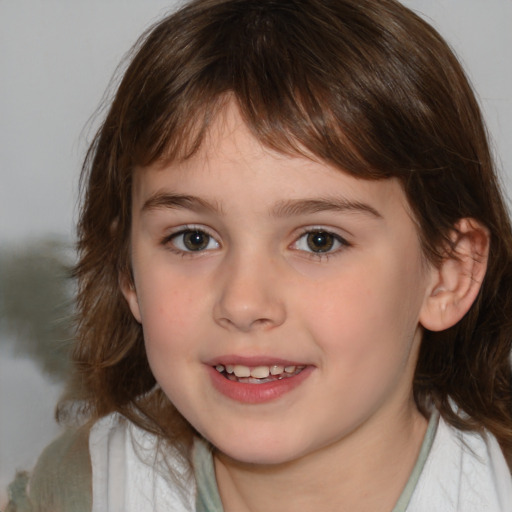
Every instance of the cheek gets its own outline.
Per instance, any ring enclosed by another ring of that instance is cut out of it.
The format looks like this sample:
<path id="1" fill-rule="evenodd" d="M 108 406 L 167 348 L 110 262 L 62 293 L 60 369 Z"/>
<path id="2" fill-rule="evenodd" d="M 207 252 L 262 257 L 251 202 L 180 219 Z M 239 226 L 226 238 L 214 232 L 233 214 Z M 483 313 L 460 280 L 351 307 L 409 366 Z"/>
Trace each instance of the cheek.
<path id="1" fill-rule="evenodd" d="M 168 279 L 157 273 L 151 276 L 146 276 L 143 287 L 138 290 L 143 329 L 146 348 L 150 362 L 159 358 L 168 357 L 175 353 L 182 352 L 187 349 L 192 350 L 194 345 L 190 342 L 201 335 L 207 312 L 207 298 L 205 293 L 201 293 L 202 287 L 188 279 Z"/>
<path id="2" fill-rule="evenodd" d="M 197 309 L 197 302 L 191 294 L 180 292 L 176 286 L 167 286 L 161 281 L 157 281 L 150 289 L 151 293 L 143 294 L 142 301 L 142 324 L 146 353 L 150 368 L 156 380 L 170 400 L 174 402 L 182 391 L 182 386 L 186 386 L 191 376 L 186 370 L 188 364 L 193 358 L 195 345 L 192 340 L 197 337 L 197 332 L 193 333 L 197 319 L 195 313 Z"/>
<path id="3" fill-rule="evenodd" d="M 309 324 L 308 328 L 321 352 L 321 371 L 329 385 L 331 399 L 337 404 L 337 409 L 343 412 L 342 416 L 360 421 L 397 392 L 409 395 L 410 381 L 415 362 L 414 329 L 405 329 L 398 305 L 399 301 L 390 300 L 383 303 L 374 288 L 351 282 L 356 287 L 345 291 L 342 298 L 324 303 L 324 309 L 317 301 L 314 309 L 309 310 Z"/>
<path id="4" fill-rule="evenodd" d="M 205 293 L 205 282 L 191 277 L 178 275 L 171 272 L 160 271 L 156 268 L 152 271 L 146 272 L 141 276 L 140 283 L 136 282 L 143 324 L 151 325 L 166 322 L 177 327 L 187 323 L 187 319 L 194 315 L 204 301 Z"/>
<path id="5" fill-rule="evenodd" d="M 309 329 L 327 358 L 333 355 L 343 364 L 350 378 L 363 372 L 372 372 L 378 374 L 392 370 L 395 366 L 403 366 L 407 361 L 418 324 L 418 317 L 420 306 L 419 294 L 410 292 L 418 287 L 414 284 L 415 272 L 410 273 L 400 265 L 384 265 L 374 261 L 371 266 L 363 263 L 359 269 L 353 267 L 338 279 L 330 281 L 326 287 L 312 287 L 307 303 L 303 304 L 304 317 L 309 324 Z"/>

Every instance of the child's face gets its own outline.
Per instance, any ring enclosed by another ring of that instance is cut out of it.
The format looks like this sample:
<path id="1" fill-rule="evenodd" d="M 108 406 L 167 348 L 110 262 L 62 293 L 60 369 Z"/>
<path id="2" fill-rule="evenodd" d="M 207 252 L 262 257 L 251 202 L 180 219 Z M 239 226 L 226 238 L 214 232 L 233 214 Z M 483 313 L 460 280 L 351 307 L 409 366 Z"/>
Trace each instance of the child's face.
<path id="1" fill-rule="evenodd" d="M 355 436 L 372 436 L 408 414 L 418 414 L 412 399 L 412 378 L 421 336 L 419 319 L 431 286 L 432 272 L 423 260 L 415 226 L 408 213 L 403 191 L 396 180 L 362 181 L 327 165 L 301 157 L 284 156 L 262 147 L 243 124 L 233 107 L 217 120 L 200 151 L 187 161 L 135 171 L 134 182 L 132 244 L 134 287 L 122 286 L 136 318 L 142 322 L 149 364 L 162 389 L 192 425 L 226 455 L 243 462 L 270 463 L 290 461 Z M 258 379 L 226 377 L 226 366 L 231 365 L 241 377 L 251 370 Z"/>

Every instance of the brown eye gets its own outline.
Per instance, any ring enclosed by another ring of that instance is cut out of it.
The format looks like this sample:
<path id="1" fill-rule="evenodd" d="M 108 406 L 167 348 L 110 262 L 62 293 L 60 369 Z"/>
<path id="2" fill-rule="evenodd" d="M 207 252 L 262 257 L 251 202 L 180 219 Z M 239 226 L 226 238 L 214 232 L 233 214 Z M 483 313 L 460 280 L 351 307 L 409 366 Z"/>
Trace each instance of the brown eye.
<path id="1" fill-rule="evenodd" d="M 216 249 L 219 247 L 219 243 L 211 236 L 205 232 L 200 230 L 193 230 L 187 229 L 174 234 L 170 237 L 170 241 L 175 248 L 182 252 L 198 252 L 208 250 Z"/>
<path id="2" fill-rule="evenodd" d="M 205 249 L 208 245 L 210 237 L 206 233 L 199 231 L 191 231 L 183 234 L 183 243 L 186 248 L 191 251 L 199 251 Z"/>
<path id="3" fill-rule="evenodd" d="M 315 231 L 307 234 L 307 238 L 306 240 L 308 248 L 312 251 L 316 253 L 321 253 L 330 251 L 334 246 L 336 240 L 333 234 L 323 231 Z"/>

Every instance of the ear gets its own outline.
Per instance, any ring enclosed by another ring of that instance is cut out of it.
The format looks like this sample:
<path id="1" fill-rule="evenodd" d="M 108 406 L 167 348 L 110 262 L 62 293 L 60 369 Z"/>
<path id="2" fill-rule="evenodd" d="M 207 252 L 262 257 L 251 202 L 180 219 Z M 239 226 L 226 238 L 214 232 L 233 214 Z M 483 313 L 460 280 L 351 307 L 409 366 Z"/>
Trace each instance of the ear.
<path id="1" fill-rule="evenodd" d="M 469 311 L 478 294 L 486 272 L 490 240 L 489 232 L 485 227 L 473 219 L 464 218 L 455 225 L 452 235 L 453 248 L 439 266 L 431 268 L 432 278 L 419 318 L 420 324 L 425 328 L 432 331 L 441 331 L 453 326 Z"/>
<path id="2" fill-rule="evenodd" d="M 133 315 L 137 322 L 141 323 L 141 317 L 140 310 L 137 293 L 134 285 L 133 278 L 125 273 L 121 273 L 119 277 L 119 285 L 122 293 L 126 300 Z"/>

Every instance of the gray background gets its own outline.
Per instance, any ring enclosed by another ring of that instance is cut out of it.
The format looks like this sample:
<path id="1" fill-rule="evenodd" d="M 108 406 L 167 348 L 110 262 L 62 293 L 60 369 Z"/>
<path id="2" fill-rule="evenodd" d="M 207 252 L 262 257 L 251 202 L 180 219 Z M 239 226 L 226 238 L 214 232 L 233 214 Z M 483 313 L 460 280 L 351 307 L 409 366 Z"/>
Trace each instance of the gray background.
<path id="1" fill-rule="evenodd" d="M 25 247 L 45 238 L 57 239 L 68 245 L 72 243 L 76 209 L 76 193 L 81 162 L 97 122 L 91 118 L 119 61 L 144 28 L 172 9 L 177 2 L 154 0 L 94 0 L 69 2 L 65 0 L 0 0 L 0 249 L 23 251 Z M 450 42 L 465 65 L 479 95 L 488 124 L 497 158 L 508 192 L 512 175 L 512 0 L 406 0 L 405 4 L 421 12 Z M 4 331 L 0 332 L 0 507 L 5 499 L 5 487 L 17 468 L 29 468 L 40 450 L 59 431 L 52 420 L 54 404 L 62 388 L 59 379 L 40 370 L 41 366 L 20 350 L 23 334 Z M 26 292 L 30 296 L 34 292 L 29 281 Z"/>

